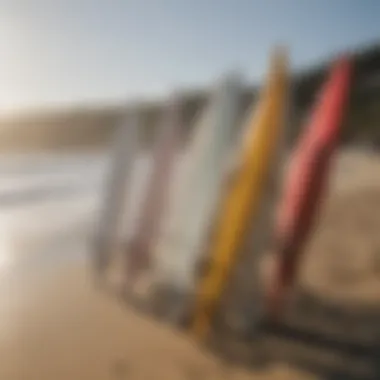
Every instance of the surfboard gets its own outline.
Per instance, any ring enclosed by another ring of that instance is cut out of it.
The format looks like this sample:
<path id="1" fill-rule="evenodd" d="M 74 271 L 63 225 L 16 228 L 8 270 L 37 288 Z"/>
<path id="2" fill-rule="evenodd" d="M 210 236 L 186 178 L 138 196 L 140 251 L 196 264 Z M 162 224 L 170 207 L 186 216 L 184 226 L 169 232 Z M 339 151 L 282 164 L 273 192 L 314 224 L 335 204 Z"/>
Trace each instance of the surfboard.
<path id="1" fill-rule="evenodd" d="M 168 306 L 168 312 L 174 320 L 180 318 L 186 305 L 186 295 L 195 287 L 195 281 L 197 266 L 212 218 L 218 201 L 225 170 L 225 161 L 231 146 L 231 139 L 237 122 L 241 82 L 239 76 L 232 72 L 218 83 L 208 106 L 197 123 L 187 149 L 179 176 L 176 188 L 176 197 L 173 202 L 173 207 L 159 245 L 160 266 L 157 271 L 158 283 L 172 296 Z"/>
<path id="2" fill-rule="evenodd" d="M 131 110 L 115 133 L 113 145 L 110 157 L 108 175 L 105 180 L 104 197 L 102 201 L 95 233 L 92 252 L 94 267 L 97 276 L 103 276 L 105 272 L 110 264 L 116 243 L 120 238 L 122 219 L 125 212 L 126 201 L 131 184 L 130 179 L 134 160 L 136 155 L 137 137 L 140 121 L 138 111 Z"/>
<path id="3" fill-rule="evenodd" d="M 336 148 L 348 96 L 351 71 L 351 64 L 349 59 L 343 57 L 334 64 L 329 77 L 321 91 L 310 119 L 292 157 L 281 203 L 279 207 L 275 241 L 277 254 L 277 259 L 266 299 L 266 312 L 271 319 L 280 318 L 286 303 L 287 296 L 295 280 L 297 274 L 298 264 L 308 238 L 316 221 L 317 212 L 321 205 L 326 193 L 329 169 L 331 164 L 331 160 Z"/>
<path id="4" fill-rule="evenodd" d="M 288 145 L 292 130 L 291 126 L 294 122 L 294 107 L 292 86 L 288 85 L 286 100 L 284 104 L 284 122 L 276 142 L 275 152 L 269 164 L 269 169 L 267 177 L 263 182 L 263 190 L 261 199 L 256 212 L 248 222 L 246 236 L 240 245 L 236 263 L 233 268 L 223 291 L 214 320 L 214 324 L 238 338 L 242 337 L 247 338 L 255 329 L 263 314 L 263 281 L 264 277 L 263 264 L 267 263 L 267 256 L 272 250 L 272 245 L 275 232 L 275 220 L 277 208 L 280 200 L 286 159 L 288 155 Z"/>
<path id="5" fill-rule="evenodd" d="M 276 146 L 281 131 L 286 92 L 287 72 L 286 53 L 279 49 L 273 55 L 271 62 L 268 81 L 254 110 L 253 115 L 249 118 L 247 131 L 241 151 L 241 165 L 234 178 L 223 202 L 216 228 L 215 237 L 210 246 L 210 270 L 200 282 L 198 290 L 192 327 L 193 333 L 200 338 L 205 336 L 208 332 L 214 315 L 232 269 L 237 259 L 237 254 L 247 232 L 248 222 L 252 221 L 257 211 L 263 194 L 264 184 L 269 174 L 271 159 L 275 156 Z"/>
<path id="6" fill-rule="evenodd" d="M 178 155 L 179 149 L 181 145 L 181 134 L 182 130 L 181 119 L 181 104 L 179 96 L 175 94 L 169 101 L 168 107 L 164 111 L 162 118 L 159 135 L 151 157 L 152 163 L 150 170 L 149 179 L 134 235 L 129 243 L 128 252 L 127 280 L 132 287 L 140 273 L 146 271 L 151 265 L 151 256 L 152 250 L 156 242 L 163 213 L 168 202 L 169 190 L 169 184 L 172 179 L 175 165 L 175 159 Z"/>

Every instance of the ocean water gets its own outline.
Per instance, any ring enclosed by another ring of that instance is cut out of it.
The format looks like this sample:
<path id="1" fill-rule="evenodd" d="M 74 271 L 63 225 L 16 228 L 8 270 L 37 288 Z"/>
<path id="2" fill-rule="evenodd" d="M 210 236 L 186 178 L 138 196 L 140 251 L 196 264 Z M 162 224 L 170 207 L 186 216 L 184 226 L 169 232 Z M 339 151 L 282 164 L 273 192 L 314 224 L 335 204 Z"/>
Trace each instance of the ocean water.
<path id="1" fill-rule="evenodd" d="M 18 268 L 28 268 L 39 267 L 43 264 L 55 264 L 61 260 L 84 260 L 89 251 L 104 197 L 108 170 L 111 163 L 109 155 L 71 154 L 31 154 L 0 156 L 0 276 L 13 272 Z M 135 160 L 131 178 L 132 186 L 126 207 L 128 208 L 128 231 L 132 227 L 137 214 L 143 187 L 149 173 L 150 157 L 146 154 L 140 154 Z"/>

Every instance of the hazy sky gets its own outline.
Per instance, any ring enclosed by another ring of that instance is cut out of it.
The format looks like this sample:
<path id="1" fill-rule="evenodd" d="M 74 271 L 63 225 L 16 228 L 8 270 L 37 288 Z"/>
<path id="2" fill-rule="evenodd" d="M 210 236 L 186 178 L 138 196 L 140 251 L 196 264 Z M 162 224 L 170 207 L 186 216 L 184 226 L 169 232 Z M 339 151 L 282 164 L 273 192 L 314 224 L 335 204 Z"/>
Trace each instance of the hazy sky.
<path id="1" fill-rule="evenodd" d="M 176 87 L 191 87 L 209 83 L 226 69 L 241 68 L 249 80 L 259 80 L 265 69 L 269 50 L 274 43 L 283 42 L 289 45 L 293 66 L 303 66 L 343 48 L 375 41 L 380 37 L 380 0 L 118 0 L 0 0 L 0 111 L 80 102 L 119 101 L 137 96 L 149 97 L 166 93 Z"/>

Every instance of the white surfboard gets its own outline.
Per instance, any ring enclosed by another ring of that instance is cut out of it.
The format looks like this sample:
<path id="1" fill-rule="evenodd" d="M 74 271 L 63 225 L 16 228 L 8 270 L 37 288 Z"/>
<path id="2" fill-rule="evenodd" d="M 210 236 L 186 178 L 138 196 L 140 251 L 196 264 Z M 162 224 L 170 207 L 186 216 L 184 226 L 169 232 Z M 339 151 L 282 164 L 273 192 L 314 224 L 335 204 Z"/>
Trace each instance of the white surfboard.
<path id="1" fill-rule="evenodd" d="M 218 85 L 207 108 L 196 125 L 177 179 L 176 190 L 166 227 L 160 240 L 157 253 L 159 261 L 159 266 L 156 274 L 158 282 L 165 283 L 176 293 L 187 293 L 194 288 L 196 279 L 196 269 L 209 229 L 218 202 L 226 167 L 227 158 L 231 149 L 233 132 L 237 122 L 241 84 L 240 78 L 234 73 L 225 77 Z"/>
<path id="2" fill-rule="evenodd" d="M 108 175 L 105 181 L 104 198 L 100 208 L 99 219 L 96 228 L 94 239 L 94 244 L 92 254 L 93 258 L 94 268 L 98 275 L 102 276 L 108 268 L 112 260 L 112 256 L 115 252 L 115 248 L 123 232 L 123 221 L 126 210 L 126 203 L 131 185 L 131 174 L 134 161 L 137 151 L 138 130 L 140 123 L 138 110 L 130 112 L 124 120 L 122 125 L 116 130 L 110 160 L 110 166 Z"/>

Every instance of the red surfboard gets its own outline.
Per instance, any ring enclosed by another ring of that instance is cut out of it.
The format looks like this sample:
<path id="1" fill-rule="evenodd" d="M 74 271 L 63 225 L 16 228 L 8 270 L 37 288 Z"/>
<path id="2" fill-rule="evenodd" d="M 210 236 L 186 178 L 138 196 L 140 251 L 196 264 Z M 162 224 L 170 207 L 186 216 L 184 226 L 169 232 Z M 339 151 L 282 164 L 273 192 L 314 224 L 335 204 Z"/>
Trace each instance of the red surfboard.
<path id="1" fill-rule="evenodd" d="M 133 286 L 134 282 L 141 272 L 150 267 L 151 250 L 155 242 L 163 211 L 166 203 L 168 192 L 168 187 L 172 174 L 176 155 L 179 151 L 181 141 L 180 104 L 180 100 L 178 96 L 174 96 L 170 99 L 168 107 L 164 112 L 163 123 L 152 157 L 152 164 L 151 173 L 137 226 L 136 233 L 132 238 L 128 248 L 127 273 L 127 283 Z"/>
<path id="2" fill-rule="evenodd" d="M 350 80 L 352 70 L 350 61 L 346 56 L 336 62 L 331 70 L 329 78 L 323 87 L 306 129 L 302 136 L 292 157 L 279 209 L 275 239 L 275 250 L 277 255 L 273 275 L 270 282 L 266 298 L 266 311 L 270 319 L 275 320 L 280 317 L 286 304 L 288 294 L 296 278 L 299 261 L 305 245 L 315 223 L 317 212 L 324 198 L 328 180 L 328 174 L 332 155 L 336 149 L 346 104 L 348 99 Z"/>

